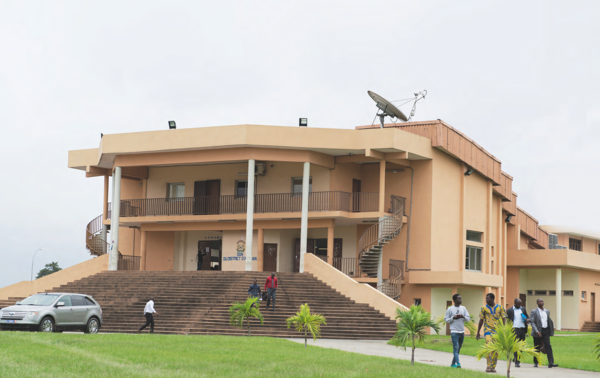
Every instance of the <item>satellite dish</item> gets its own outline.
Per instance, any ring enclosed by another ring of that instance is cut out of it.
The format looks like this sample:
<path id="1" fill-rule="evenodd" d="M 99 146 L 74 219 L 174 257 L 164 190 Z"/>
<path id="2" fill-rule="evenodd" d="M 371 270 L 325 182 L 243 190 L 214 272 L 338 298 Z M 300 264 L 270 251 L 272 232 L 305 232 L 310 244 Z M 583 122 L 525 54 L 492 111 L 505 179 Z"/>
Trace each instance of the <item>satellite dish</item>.
<path id="1" fill-rule="evenodd" d="M 368 91 L 368 95 L 376 102 L 376 105 L 381 112 L 376 115 L 380 117 L 381 127 L 382 129 L 384 126 L 384 120 L 386 116 L 406 122 L 410 121 L 414 115 L 416 106 L 416 102 L 426 97 L 427 91 L 425 90 L 418 93 L 413 94 L 415 95 L 413 107 L 409 118 L 392 103 L 381 96 L 371 91 Z M 409 101 L 413 99 L 409 99 Z"/>

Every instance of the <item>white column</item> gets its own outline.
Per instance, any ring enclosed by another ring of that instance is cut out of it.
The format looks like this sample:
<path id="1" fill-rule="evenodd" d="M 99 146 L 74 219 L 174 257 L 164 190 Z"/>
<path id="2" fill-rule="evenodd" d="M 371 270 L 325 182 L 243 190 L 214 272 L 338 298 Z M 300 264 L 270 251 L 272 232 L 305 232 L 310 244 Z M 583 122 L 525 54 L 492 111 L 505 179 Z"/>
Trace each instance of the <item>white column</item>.
<path id="1" fill-rule="evenodd" d="M 247 198 L 247 211 L 246 234 L 246 246 L 245 253 L 246 251 L 245 271 L 252 271 L 252 258 L 253 236 L 253 224 L 254 202 L 255 174 L 255 160 L 251 158 L 248 162 L 248 175 Z"/>
<path id="2" fill-rule="evenodd" d="M 385 245 L 382 245 L 382 249 L 378 260 L 377 277 L 377 289 L 379 290 L 383 289 L 381 288 L 383 281 L 382 277 L 383 273 L 383 246 Z M 384 236 L 383 235 L 384 228 L 387 228 L 388 226 L 387 222 L 385 217 L 380 217 L 379 220 L 378 238 L 380 239 Z"/>
<path id="3" fill-rule="evenodd" d="M 118 268 L 118 257 L 119 235 L 120 202 L 121 186 L 121 167 L 116 167 L 113 176 L 113 189 L 111 213 L 111 230 L 112 240 L 109 253 L 109 270 L 114 270 L 115 272 Z"/>
<path id="4" fill-rule="evenodd" d="M 299 272 L 303 274 L 304 268 L 304 257 L 307 250 L 307 235 L 308 213 L 309 190 L 310 174 L 310 163 L 305 161 L 303 170 L 302 193 L 301 231 L 300 244 L 300 263 Z"/>
<path id="5" fill-rule="evenodd" d="M 560 268 L 556 270 L 556 303 L 555 328 L 557 330 L 561 330 L 562 312 L 562 271 Z"/>

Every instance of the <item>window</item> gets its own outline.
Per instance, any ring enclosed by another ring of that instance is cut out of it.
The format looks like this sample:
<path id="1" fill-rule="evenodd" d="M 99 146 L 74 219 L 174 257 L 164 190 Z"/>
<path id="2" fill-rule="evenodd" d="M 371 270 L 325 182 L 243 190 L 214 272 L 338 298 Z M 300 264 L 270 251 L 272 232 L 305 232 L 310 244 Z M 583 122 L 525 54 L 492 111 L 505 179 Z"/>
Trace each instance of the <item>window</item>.
<path id="1" fill-rule="evenodd" d="M 86 305 L 90 306 L 94 306 L 96 305 L 91 299 L 86 297 L 85 299 Z"/>
<path id="2" fill-rule="evenodd" d="M 296 177 L 292 178 L 292 193 L 301 195 L 302 191 L 302 186 L 303 178 L 301 177 Z M 309 193 L 313 192 L 312 191 L 312 177 L 310 177 L 309 180 Z"/>
<path id="3" fill-rule="evenodd" d="M 570 238 L 569 239 L 569 249 L 577 251 L 581 251 L 581 240 Z"/>
<path id="4" fill-rule="evenodd" d="M 248 181 L 246 180 L 237 180 L 235 183 L 235 192 L 236 198 L 239 197 L 243 197 L 247 196 L 248 192 Z"/>
<path id="5" fill-rule="evenodd" d="M 466 235 L 466 239 L 469 241 L 480 242 L 481 244 L 482 240 L 482 232 L 472 231 L 468 230 Z"/>
<path id="6" fill-rule="evenodd" d="M 581 300 L 586 300 L 586 291 L 582 291 L 581 294 Z"/>
<path id="7" fill-rule="evenodd" d="M 83 296 L 71 296 L 71 301 L 73 306 L 86 306 L 86 304 Z"/>
<path id="8" fill-rule="evenodd" d="M 551 296 L 556 296 L 556 291 L 554 290 L 550 290 L 549 292 L 548 290 L 548 295 Z"/>
<path id="9" fill-rule="evenodd" d="M 183 183 L 171 183 L 167 184 L 167 199 L 171 201 L 182 201 L 185 196 L 185 184 Z"/>
<path id="10" fill-rule="evenodd" d="M 414 305 L 417 306 L 421 305 L 421 299 L 419 298 L 415 298 L 414 301 Z"/>
<path id="11" fill-rule="evenodd" d="M 537 295 L 546 296 L 547 294 L 547 290 L 535 290 L 534 293 L 534 295 L 539 296 Z"/>
<path id="12" fill-rule="evenodd" d="M 67 307 L 68 307 L 72 306 L 71 301 L 71 297 L 67 295 L 66 295 L 62 297 L 61 297 L 58 302 L 64 302 L 64 306 Z"/>
<path id="13" fill-rule="evenodd" d="M 532 296 L 533 295 L 533 291 L 532 290 L 528 290 L 527 293 L 528 296 Z"/>
<path id="14" fill-rule="evenodd" d="M 598 253 L 600 256 L 600 244 L 598 244 Z"/>
<path id="15" fill-rule="evenodd" d="M 481 260 L 482 248 L 470 246 L 467 246 L 466 253 L 466 267 L 465 265 L 466 270 L 478 271 L 481 272 Z"/>
<path id="16" fill-rule="evenodd" d="M 563 291 L 563 296 L 574 296 L 574 292 L 571 290 L 567 290 Z"/>

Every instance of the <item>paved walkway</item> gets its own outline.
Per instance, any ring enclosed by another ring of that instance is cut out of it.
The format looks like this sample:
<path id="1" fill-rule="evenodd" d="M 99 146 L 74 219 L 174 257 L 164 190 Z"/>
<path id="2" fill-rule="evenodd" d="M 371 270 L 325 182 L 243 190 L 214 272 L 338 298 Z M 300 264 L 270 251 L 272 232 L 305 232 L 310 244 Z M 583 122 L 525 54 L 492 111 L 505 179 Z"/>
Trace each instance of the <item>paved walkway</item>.
<path id="1" fill-rule="evenodd" d="M 320 339 L 315 343 L 310 339 L 309 344 L 325 348 L 329 348 L 369 355 L 387 357 L 410 360 L 411 356 L 411 348 L 405 350 L 389 345 L 383 340 L 350 340 Z M 560 368 L 547 368 L 547 366 L 541 366 L 535 369 L 532 364 L 526 364 L 522 363 L 520 368 L 511 367 L 511 377 L 532 378 L 548 377 L 573 378 L 593 377 L 598 378 L 600 373 Z M 417 348 L 415 352 L 415 362 L 434 365 L 449 366 L 452 360 L 452 354 L 450 353 Z M 477 361 L 476 357 L 460 355 L 461 366 L 468 369 L 485 372 L 486 364 L 484 359 Z M 496 369 L 498 374 L 489 374 L 493 376 L 506 376 L 506 362 L 499 360 Z M 304 339 L 287 339 L 299 343 L 304 343 Z"/>

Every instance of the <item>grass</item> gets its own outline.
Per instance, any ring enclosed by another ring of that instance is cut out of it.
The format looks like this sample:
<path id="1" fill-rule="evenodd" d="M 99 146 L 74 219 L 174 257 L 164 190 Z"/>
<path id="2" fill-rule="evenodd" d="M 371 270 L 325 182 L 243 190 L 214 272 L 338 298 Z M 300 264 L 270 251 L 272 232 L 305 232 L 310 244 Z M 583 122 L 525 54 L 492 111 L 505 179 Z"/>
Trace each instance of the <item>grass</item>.
<path id="1" fill-rule="evenodd" d="M 0 332 L 0 377 L 182 377 L 265 377 L 399 377 L 413 378 L 434 377 L 484 377 L 486 373 L 420 364 L 411 367 L 409 361 L 370 356 L 310 346 L 305 350 L 304 345 L 285 340 L 260 337 L 192 336 L 106 334 L 94 335 L 72 334 L 50 334 L 15 332 Z"/>
<path id="2" fill-rule="evenodd" d="M 579 336 L 565 337 L 556 336 L 551 338 L 551 343 L 555 361 L 560 367 L 590 371 L 600 372 L 600 361 L 597 361 L 592 353 L 593 349 L 593 340 L 597 334 L 586 333 Z M 427 336 L 426 343 L 419 347 L 438 351 L 452 352 L 452 344 L 449 336 Z M 476 341 L 474 336 L 466 336 L 461 350 L 461 354 L 474 356 L 485 342 L 483 338 L 478 341 Z M 533 347 L 533 337 L 527 337 L 526 340 L 529 345 Z M 529 363 L 533 363 L 532 357 L 526 357 L 522 362 Z M 505 358 L 500 359 L 505 360 Z"/>

